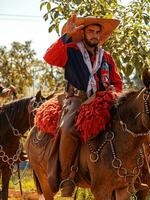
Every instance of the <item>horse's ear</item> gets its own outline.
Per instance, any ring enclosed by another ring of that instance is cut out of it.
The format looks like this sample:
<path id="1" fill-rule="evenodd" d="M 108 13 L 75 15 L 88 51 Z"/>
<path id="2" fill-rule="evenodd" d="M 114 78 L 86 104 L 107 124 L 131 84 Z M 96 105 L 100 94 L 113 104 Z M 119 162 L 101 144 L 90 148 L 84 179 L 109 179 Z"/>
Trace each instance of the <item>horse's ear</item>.
<path id="1" fill-rule="evenodd" d="M 142 79 L 144 84 L 146 88 L 150 88 L 150 73 L 149 68 L 145 68 L 143 71 L 142 75 Z"/>
<path id="2" fill-rule="evenodd" d="M 36 94 L 36 96 L 35 94 L 36 99 L 40 99 L 42 97 L 41 90 L 39 90 Z"/>

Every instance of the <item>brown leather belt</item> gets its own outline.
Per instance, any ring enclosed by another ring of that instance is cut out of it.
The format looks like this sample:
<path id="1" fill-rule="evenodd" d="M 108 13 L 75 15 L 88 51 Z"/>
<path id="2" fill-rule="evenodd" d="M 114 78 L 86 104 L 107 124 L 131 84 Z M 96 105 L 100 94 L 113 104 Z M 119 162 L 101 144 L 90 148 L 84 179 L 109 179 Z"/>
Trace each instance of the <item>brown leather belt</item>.
<path id="1" fill-rule="evenodd" d="M 67 88 L 66 95 L 67 93 L 67 97 L 79 96 L 80 97 L 83 99 L 87 99 L 87 95 L 85 91 L 81 90 L 79 90 L 70 84 L 69 84 Z"/>

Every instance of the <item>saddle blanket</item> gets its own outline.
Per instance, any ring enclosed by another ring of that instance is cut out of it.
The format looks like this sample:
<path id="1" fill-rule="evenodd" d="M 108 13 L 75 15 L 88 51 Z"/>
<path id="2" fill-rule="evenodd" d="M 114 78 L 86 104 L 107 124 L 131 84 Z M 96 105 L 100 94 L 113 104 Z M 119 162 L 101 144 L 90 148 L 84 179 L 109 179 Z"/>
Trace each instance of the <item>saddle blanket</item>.
<path id="1" fill-rule="evenodd" d="M 110 111 L 112 104 L 116 101 L 117 97 L 116 93 L 114 93 L 110 91 L 99 91 L 101 92 L 97 92 L 96 97 L 90 103 L 84 104 L 84 103 L 79 107 L 75 121 L 75 125 L 77 129 L 80 133 L 81 139 L 82 141 L 86 141 L 92 137 L 93 137 L 98 134 L 105 129 L 106 126 L 109 122 L 111 118 Z M 52 98 L 41 105 L 37 110 L 34 123 L 37 128 L 44 133 L 48 133 L 52 135 L 53 136 L 56 134 L 57 126 L 61 111 L 61 107 L 57 99 L 58 98 Z"/>

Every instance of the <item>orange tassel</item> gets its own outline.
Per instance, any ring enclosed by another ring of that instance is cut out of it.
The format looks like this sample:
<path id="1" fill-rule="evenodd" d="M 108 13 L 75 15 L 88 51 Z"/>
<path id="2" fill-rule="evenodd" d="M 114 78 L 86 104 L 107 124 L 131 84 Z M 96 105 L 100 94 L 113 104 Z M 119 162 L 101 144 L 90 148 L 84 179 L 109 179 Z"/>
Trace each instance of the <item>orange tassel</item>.
<path id="1" fill-rule="evenodd" d="M 96 97 L 93 101 L 88 104 L 84 104 L 80 106 L 78 115 L 76 121 L 76 125 L 77 129 L 81 132 L 81 138 L 83 141 L 87 141 L 87 140 L 101 132 L 101 131 L 105 129 L 106 126 L 109 122 L 111 118 L 111 117 L 109 112 L 113 102 L 116 100 L 117 96 L 113 93 L 110 91 L 100 91 L 102 92 L 98 92 Z"/>
<path id="2" fill-rule="evenodd" d="M 51 135 L 55 135 L 58 121 L 61 110 L 61 108 L 59 104 L 57 99 L 56 98 L 52 98 L 41 105 L 37 110 L 36 115 L 34 121 L 36 127 L 41 131 L 45 133 L 50 133 Z"/>

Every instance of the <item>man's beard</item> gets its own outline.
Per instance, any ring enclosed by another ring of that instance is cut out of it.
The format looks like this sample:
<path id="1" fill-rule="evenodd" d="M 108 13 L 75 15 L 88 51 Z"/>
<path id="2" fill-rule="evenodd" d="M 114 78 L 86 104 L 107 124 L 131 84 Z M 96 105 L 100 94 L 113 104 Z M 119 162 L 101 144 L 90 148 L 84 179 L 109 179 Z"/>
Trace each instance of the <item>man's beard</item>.
<path id="1" fill-rule="evenodd" d="M 87 36 L 84 36 L 84 40 L 87 46 L 92 47 L 97 47 L 97 46 L 99 42 L 98 41 L 94 43 L 92 43 L 85 37 Z M 95 38 L 95 40 L 96 40 L 96 39 Z"/>

